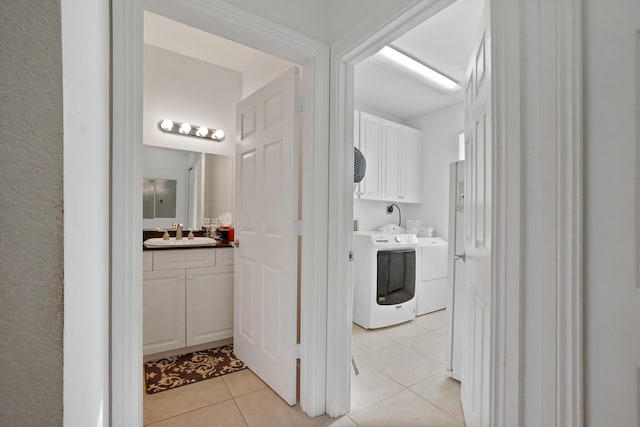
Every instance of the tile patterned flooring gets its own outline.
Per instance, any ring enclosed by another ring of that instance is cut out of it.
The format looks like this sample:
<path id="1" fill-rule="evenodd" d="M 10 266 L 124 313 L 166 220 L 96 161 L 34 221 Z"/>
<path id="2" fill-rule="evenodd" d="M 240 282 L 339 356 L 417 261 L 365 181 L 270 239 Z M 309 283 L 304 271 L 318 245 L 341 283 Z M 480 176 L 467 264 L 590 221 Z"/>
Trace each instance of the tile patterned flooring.
<path id="1" fill-rule="evenodd" d="M 459 383 L 450 378 L 444 367 L 444 335 L 445 310 L 418 317 L 409 323 L 372 331 L 353 326 L 353 354 L 361 374 L 352 376 L 352 408 L 349 414 L 337 419 L 326 416 L 308 418 L 298 406 L 290 407 L 249 370 L 242 371 L 156 394 L 144 396 L 144 424 L 155 427 L 247 426 L 251 427 L 302 426 L 331 426 L 336 427 L 359 426 L 423 426 L 464 427 L 464 422 L 459 398 L 460 388 Z"/>

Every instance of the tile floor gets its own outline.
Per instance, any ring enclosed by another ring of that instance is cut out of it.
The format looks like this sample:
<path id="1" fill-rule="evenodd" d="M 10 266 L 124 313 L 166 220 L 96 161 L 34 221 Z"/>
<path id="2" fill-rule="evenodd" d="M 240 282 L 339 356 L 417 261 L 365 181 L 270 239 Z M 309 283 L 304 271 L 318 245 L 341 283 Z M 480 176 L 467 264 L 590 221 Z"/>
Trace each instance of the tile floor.
<path id="1" fill-rule="evenodd" d="M 309 418 L 296 406 L 291 408 L 250 371 L 246 370 L 156 394 L 144 396 L 144 424 L 155 427 L 246 426 L 252 427 L 301 426 L 331 426 L 335 427 L 358 426 L 443 426 L 460 427 L 464 425 L 459 398 L 459 383 L 449 377 L 444 368 L 444 335 L 445 310 L 420 317 L 409 323 L 372 331 L 353 325 L 353 354 L 360 370 L 360 375 L 352 375 L 352 411 L 347 415 L 335 420 L 326 416 Z"/>

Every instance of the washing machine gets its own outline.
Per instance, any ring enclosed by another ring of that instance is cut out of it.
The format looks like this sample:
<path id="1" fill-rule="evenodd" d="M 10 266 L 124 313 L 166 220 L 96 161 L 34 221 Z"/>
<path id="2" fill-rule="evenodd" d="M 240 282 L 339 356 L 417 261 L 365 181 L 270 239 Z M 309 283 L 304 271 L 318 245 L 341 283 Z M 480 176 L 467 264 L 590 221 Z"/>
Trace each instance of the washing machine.
<path id="1" fill-rule="evenodd" d="M 354 232 L 354 263 L 353 322 L 366 329 L 380 328 L 409 321 L 415 318 L 416 312 L 416 249 L 418 245 L 417 237 L 412 234 L 386 234 L 378 232 Z"/>

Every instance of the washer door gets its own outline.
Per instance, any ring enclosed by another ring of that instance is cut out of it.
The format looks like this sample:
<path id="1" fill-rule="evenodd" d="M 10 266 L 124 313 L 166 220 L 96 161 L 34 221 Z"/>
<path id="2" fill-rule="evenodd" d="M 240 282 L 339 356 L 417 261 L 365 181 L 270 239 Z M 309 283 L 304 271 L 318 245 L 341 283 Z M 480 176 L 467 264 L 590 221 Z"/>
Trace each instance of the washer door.
<path id="1" fill-rule="evenodd" d="M 403 303 L 412 299 L 415 295 L 416 269 L 416 256 L 414 248 L 407 250 L 401 250 L 379 251 L 377 254 L 377 296 L 376 301 L 378 305 L 394 305 Z"/>

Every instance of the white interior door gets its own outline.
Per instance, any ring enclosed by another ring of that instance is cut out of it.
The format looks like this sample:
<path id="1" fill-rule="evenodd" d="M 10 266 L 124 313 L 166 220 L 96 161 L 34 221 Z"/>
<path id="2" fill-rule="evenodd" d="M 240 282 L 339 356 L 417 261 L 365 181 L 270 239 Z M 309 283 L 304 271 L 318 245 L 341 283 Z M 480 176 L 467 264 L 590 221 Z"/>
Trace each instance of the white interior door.
<path id="1" fill-rule="evenodd" d="M 492 221 L 492 129 L 491 106 L 491 49 L 488 2 L 486 2 L 481 25 L 477 37 L 474 51 L 468 67 L 465 89 L 465 126 L 466 146 L 465 177 L 466 187 L 464 217 L 466 268 L 466 329 L 463 356 L 461 396 L 466 424 L 471 427 L 491 425 L 490 413 L 491 343 L 491 310 Z"/>
<path id="2" fill-rule="evenodd" d="M 235 250 L 234 311 L 234 353 L 255 373 L 290 405 L 296 404 L 297 282 L 297 243 L 296 222 L 298 218 L 298 119 L 296 109 L 298 71 L 295 67 L 237 104 L 237 141 L 235 153 L 236 188 L 235 201 L 235 234 L 238 246 Z"/>

